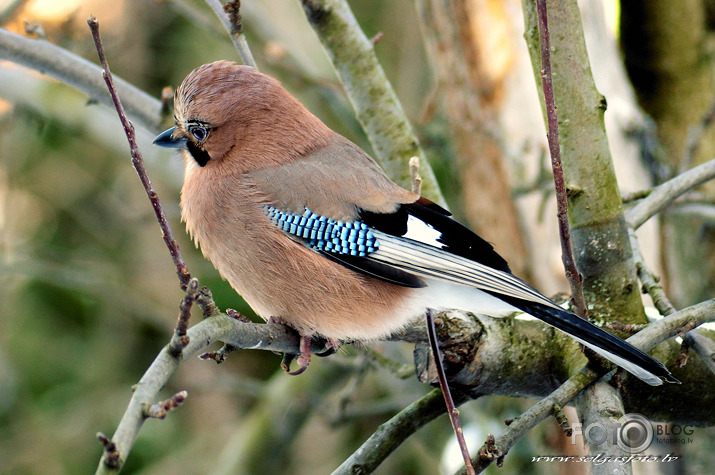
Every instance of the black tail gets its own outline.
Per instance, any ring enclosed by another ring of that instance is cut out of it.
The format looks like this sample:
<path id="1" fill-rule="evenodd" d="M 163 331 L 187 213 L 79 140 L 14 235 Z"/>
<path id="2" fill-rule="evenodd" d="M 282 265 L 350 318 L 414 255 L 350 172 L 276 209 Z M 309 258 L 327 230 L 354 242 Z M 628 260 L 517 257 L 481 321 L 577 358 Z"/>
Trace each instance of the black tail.
<path id="1" fill-rule="evenodd" d="M 506 298 L 501 295 L 498 297 L 527 313 L 562 331 L 607 359 L 630 372 L 643 381 L 654 386 L 661 385 L 664 381 L 672 383 L 681 383 L 678 379 L 672 376 L 665 366 L 644 352 L 621 339 L 568 311 L 549 307 L 537 303 L 516 299 Z"/>

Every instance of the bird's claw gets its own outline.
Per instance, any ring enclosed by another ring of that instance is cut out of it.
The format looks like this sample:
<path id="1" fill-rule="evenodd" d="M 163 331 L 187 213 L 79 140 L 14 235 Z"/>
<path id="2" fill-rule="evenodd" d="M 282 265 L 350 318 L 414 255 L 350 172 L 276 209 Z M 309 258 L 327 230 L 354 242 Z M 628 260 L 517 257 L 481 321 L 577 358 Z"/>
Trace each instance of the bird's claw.
<path id="1" fill-rule="evenodd" d="M 281 365 L 285 372 L 290 375 L 300 375 L 307 369 L 310 363 L 311 359 L 310 347 L 312 337 L 309 335 L 300 335 L 300 354 L 296 360 L 299 366 L 296 370 L 290 372 L 290 363 L 293 359 L 293 355 L 287 355 Z"/>

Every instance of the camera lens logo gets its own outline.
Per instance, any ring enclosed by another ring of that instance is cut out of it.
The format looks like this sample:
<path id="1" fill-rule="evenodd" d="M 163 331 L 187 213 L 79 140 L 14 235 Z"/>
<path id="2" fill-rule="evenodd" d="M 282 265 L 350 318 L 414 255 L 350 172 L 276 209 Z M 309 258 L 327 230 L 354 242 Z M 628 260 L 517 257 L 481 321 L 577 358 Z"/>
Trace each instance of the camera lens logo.
<path id="1" fill-rule="evenodd" d="M 654 436 L 654 431 L 650 422 L 645 416 L 635 413 L 626 414 L 618 420 L 620 426 L 616 432 L 616 441 L 618 446 L 623 450 L 632 453 L 641 453 L 647 449 L 652 443 Z"/>

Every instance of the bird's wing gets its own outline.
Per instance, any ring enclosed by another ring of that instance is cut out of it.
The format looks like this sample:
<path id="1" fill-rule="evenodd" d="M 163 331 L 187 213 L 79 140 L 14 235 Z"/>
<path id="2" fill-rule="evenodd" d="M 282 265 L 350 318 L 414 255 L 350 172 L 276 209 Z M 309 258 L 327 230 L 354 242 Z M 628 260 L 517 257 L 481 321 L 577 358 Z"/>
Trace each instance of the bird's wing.
<path id="1" fill-rule="evenodd" d="M 328 146 L 280 166 L 251 172 L 248 176 L 261 196 L 259 200 L 272 221 L 291 237 L 301 241 L 326 257 L 359 272 L 400 285 L 411 287 L 424 286 L 423 276 L 476 287 L 489 292 L 552 306 L 556 305 L 520 279 L 512 275 L 506 262 L 488 242 L 449 217 L 449 213 L 437 205 L 394 184 L 371 158 L 358 147 L 337 134 Z"/>
<path id="2" fill-rule="evenodd" d="M 423 285 L 421 277 L 432 278 L 475 287 L 491 293 L 557 308 L 555 304 L 520 279 L 511 274 L 505 260 L 494 251 L 492 246 L 468 229 L 450 218 L 427 202 L 402 204 L 393 213 L 376 213 L 358 209 L 358 219 L 345 221 L 332 219 L 316 213 L 306 207 L 302 213 L 284 212 L 271 205 L 264 205 L 264 209 L 273 223 L 289 235 L 302 241 L 305 245 L 331 259 L 355 270 L 400 285 L 415 287 Z"/>

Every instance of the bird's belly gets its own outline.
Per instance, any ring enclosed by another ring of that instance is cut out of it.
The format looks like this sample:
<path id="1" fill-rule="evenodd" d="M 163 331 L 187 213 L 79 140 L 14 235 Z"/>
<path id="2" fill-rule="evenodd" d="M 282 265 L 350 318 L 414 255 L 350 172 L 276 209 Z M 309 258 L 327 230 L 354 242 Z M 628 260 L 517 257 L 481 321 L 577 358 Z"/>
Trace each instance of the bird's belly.
<path id="1" fill-rule="evenodd" d="M 384 337 L 401 329 L 425 310 L 415 311 L 411 295 L 414 290 L 367 277 L 332 261 L 288 238 L 278 231 L 255 236 L 246 228 L 246 233 L 240 237 L 234 232 L 230 243 L 221 242 L 213 243 L 210 236 L 196 236 L 202 251 L 231 285 L 262 318 L 280 317 L 303 334 L 316 334 L 339 340 L 366 340 Z"/>

